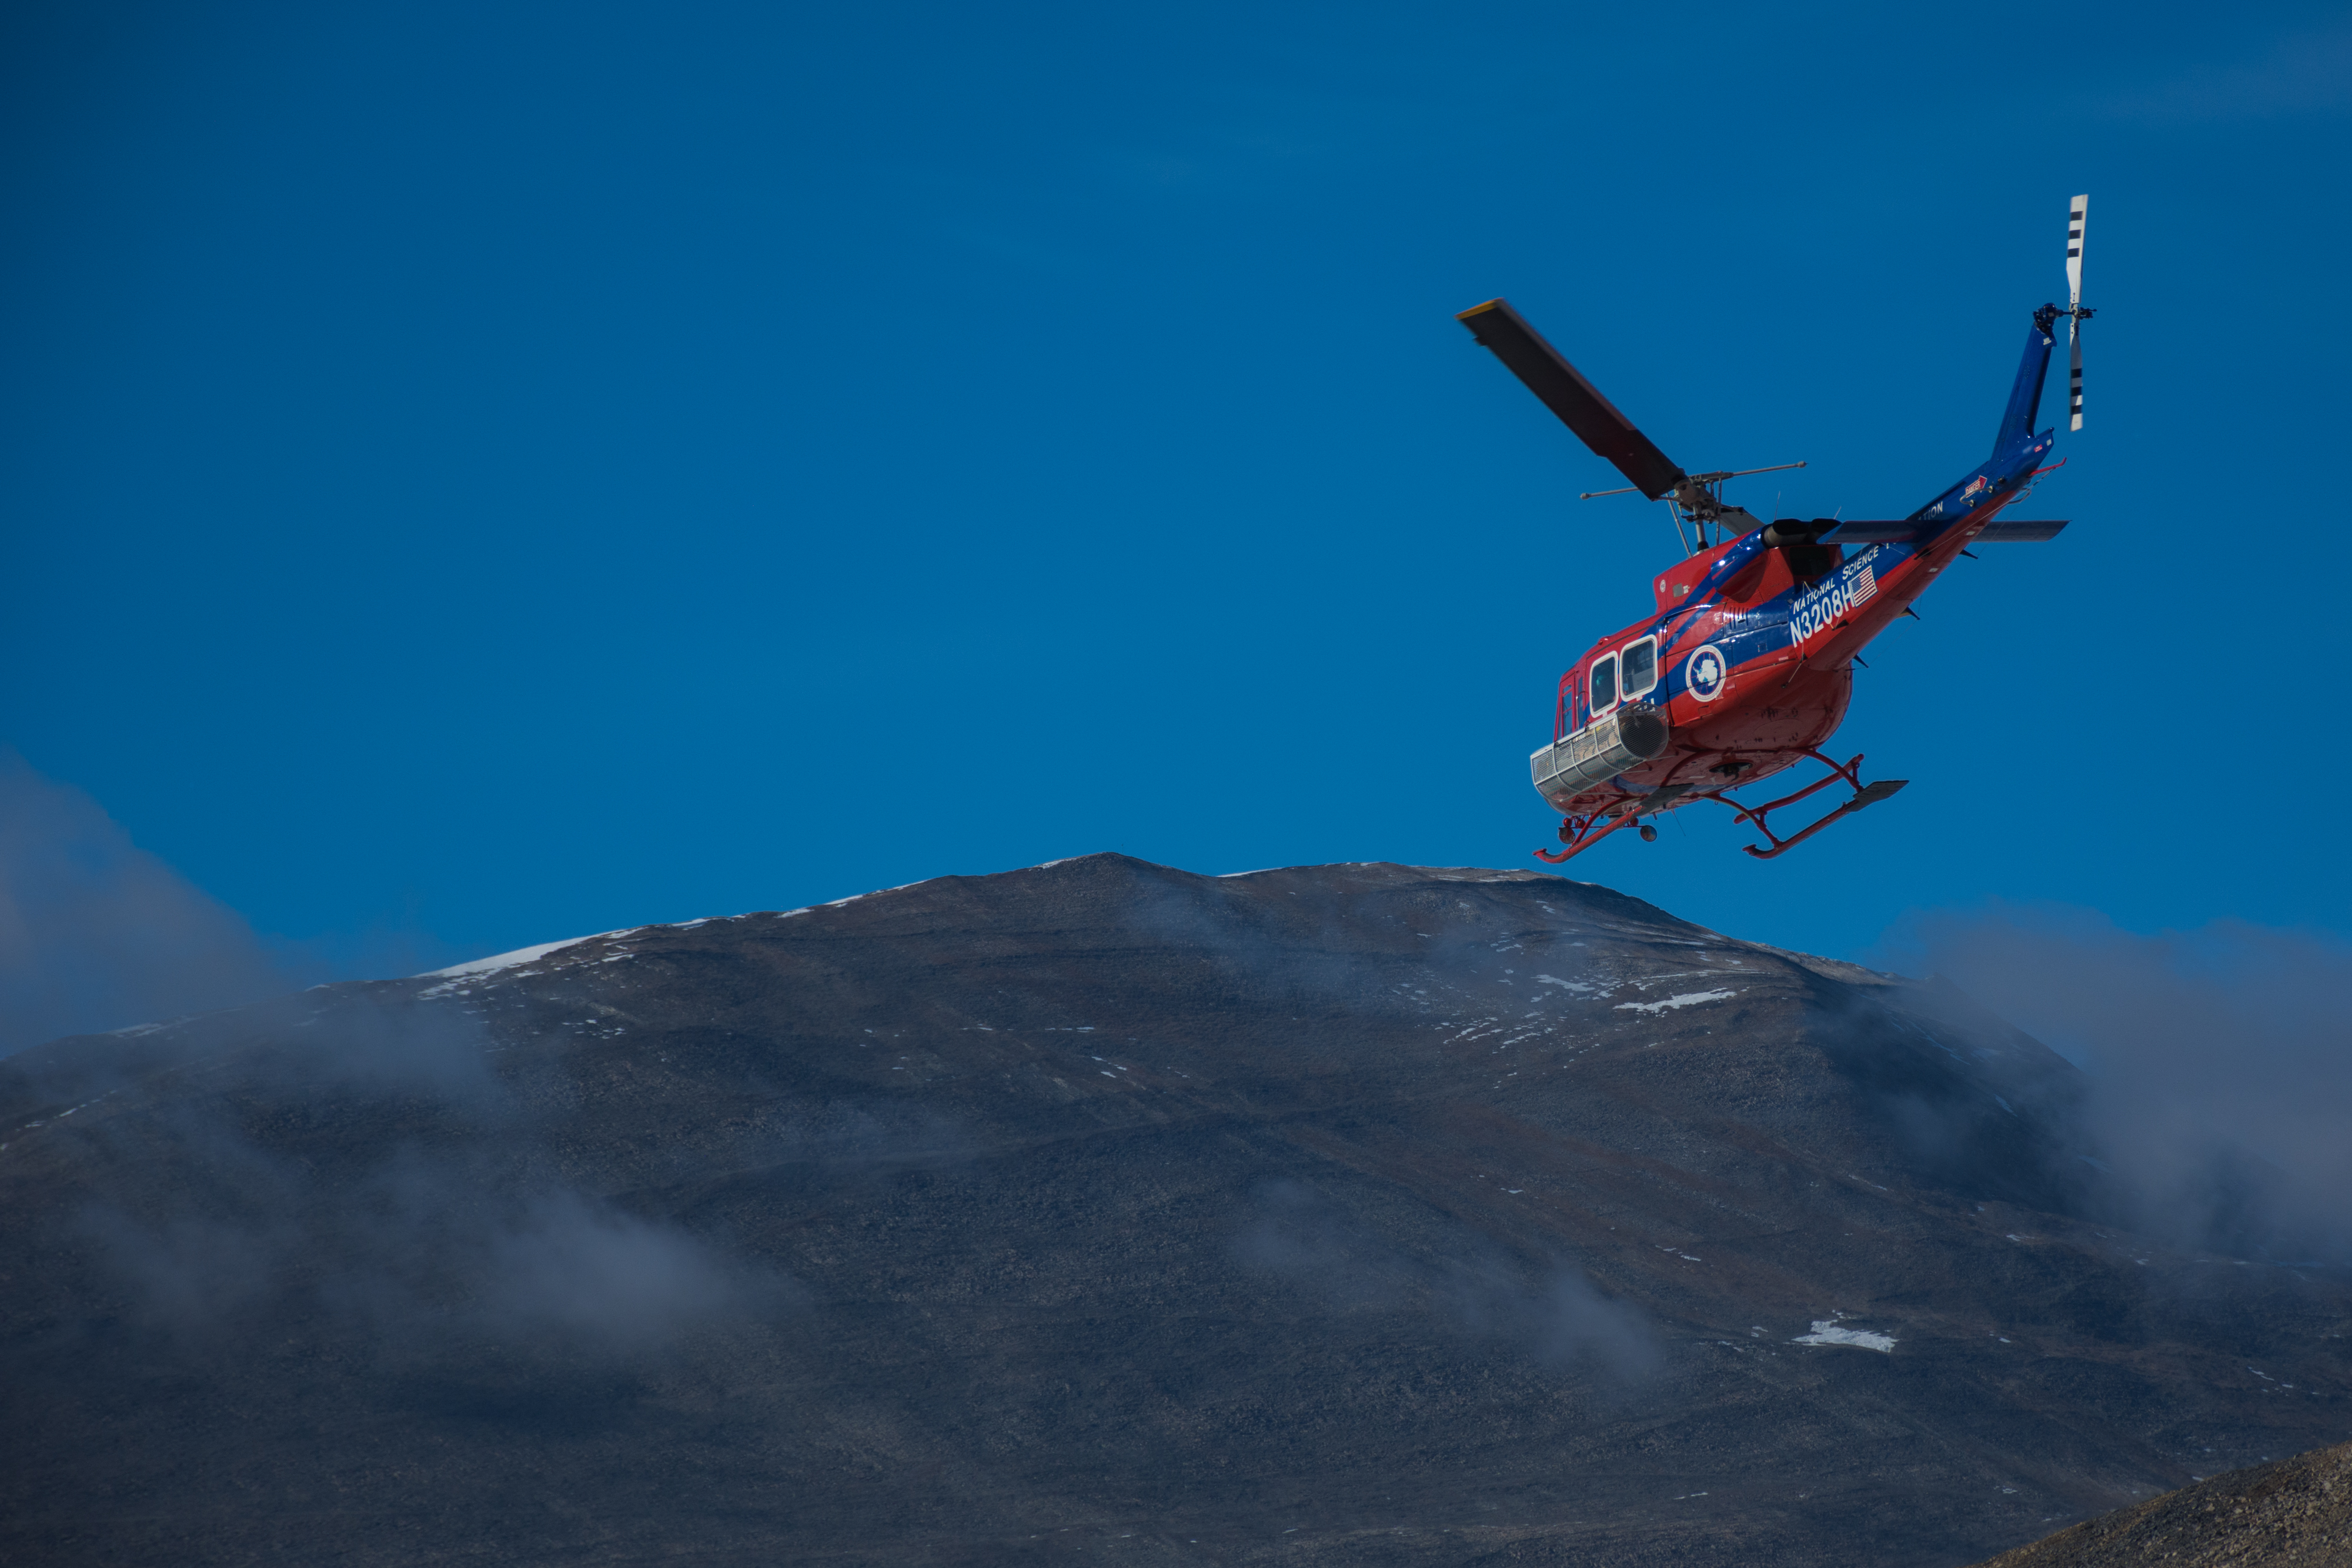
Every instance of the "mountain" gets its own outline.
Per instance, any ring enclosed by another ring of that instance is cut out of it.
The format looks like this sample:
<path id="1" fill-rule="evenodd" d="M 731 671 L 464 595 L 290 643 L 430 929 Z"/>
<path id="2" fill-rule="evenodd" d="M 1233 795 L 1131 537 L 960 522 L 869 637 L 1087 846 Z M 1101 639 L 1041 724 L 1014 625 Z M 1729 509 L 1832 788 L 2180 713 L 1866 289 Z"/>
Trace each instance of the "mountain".
<path id="1" fill-rule="evenodd" d="M 34 1049 L 0 1064 L 0 1563 L 1962 1563 L 2226 1468 L 2352 1436 L 2352 1283 L 2338 1274 L 2167 1252 L 2098 1220 L 2073 1068 L 1950 990 L 1718 936 L 1603 888 L 1528 873 L 1343 864 L 1213 878 L 1098 854 L 992 877 L 948 877 L 818 908 L 615 932 L 413 979 L 328 986 L 257 1007 Z"/>
<path id="2" fill-rule="evenodd" d="M 1991 1560 L 1980 1568 L 2137 1568 L 2150 1562 L 2195 1568 L 2258 1563 L 2287 1568 L 2339 1568 L 2352 1562 L 2352 1442 L 2223 1475 L 2081 1524 Z"/>

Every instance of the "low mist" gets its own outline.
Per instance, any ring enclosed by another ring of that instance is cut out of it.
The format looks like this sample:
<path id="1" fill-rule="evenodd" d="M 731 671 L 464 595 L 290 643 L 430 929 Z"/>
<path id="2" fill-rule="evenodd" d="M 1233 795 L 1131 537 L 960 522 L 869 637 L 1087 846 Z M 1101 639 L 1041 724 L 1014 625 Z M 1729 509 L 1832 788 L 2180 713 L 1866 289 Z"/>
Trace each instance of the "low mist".
<path id="1" fill-rule="evenodd" d="M 243 919 L 143 849 L 86 793 L 42 776 L 12 750 L 0 749 L 0 1055 L 70 1033 L 92 1032 L 238 1004 L 293 988 L 297 974 L 271 955 Z"/>
<path id="2" fill-rule="evenodd" d="M 1327 1196 L 1297 1180 L 1263 1183 L 1254 1196 L 1254 1213 L 1235 1238 L 1235 1256 L 1246 1268 L 1283 1281 L 1338 1315 L 1360 1312 L 1410 1314 L 1449 1336 L 1499 1342 L 1545 1364 L 1583 1366 L 1610 1385 L 1623 1386 L 1646 1376 L 1658 1364 L 1657 1345 L 1641 1313 L 1629 1304 L 1602 1296 L 1575 1268 L 1558 1260 L 1534 1268 L 1506 1255 L 1484 1238 L 1465 1234 L 1444 1258 L 1418 1258 L 1396 1247 Z"/>
<path id="3" fill-rule="evenodd" d="M 2221 921 L 2193 931 L 2134 935 L 2096 912 L 2063 906 L 1995 904 L 1977 912 L 1918 915 L 1887 939 L 1887 954 L 1901 968 L 1944 975 L 1990 1009 L 2078 1063 L 2089 1078 L 2088 1130 L 2101 1146 L 2122 1220 L 2174 1244 L 2274 1259 L 2352 1260 L 2352 1034 L 2342 999 L 2352 975 L 2352 946 L 2330 935 Z"/>
<path id="4" fill-rule="evenodd" d="M 644 1359 L 716 1322 L 786 1316 L 800 1294 L 786 1277 L 657 1215 L 637 1212 L 568 1174 L 545 1117 L 487 1066 L 495 1047 L 478 1019 L 457 1008 L 351 995 L 320 1000 L 315 1010 L 254 1009 L 236 1042 L 206 1054 L 178 1093 L 143 1112 L 58 1130 L 62 1145 L 94 1155 L 90 1168 L 116 1173 L 65 1226 L 102 1265 L 127 1320 L 199 1354 L 308 1324 L 349 1354 L 442 1356 L 473 1344 L 601 1362 Z M 62 1084 L 74 1071 L 69 1062 L 47 1069 Z M 78 1095 L 119 1082 L 100 1074 Z"/>
<path id="5" fill-rule="evenodd" d="M 425 932 L 387 929 L 332 933 L 297 941 L 257 934 L 245 918 L 143 848 L 86 792 L 42 775 L 12 749 L 0 747 L 0 1056 L 67 1035 L 101 1032 L 241 1005 L 324 980 L 412 974 L 454 961 L 457 952 Z"/>

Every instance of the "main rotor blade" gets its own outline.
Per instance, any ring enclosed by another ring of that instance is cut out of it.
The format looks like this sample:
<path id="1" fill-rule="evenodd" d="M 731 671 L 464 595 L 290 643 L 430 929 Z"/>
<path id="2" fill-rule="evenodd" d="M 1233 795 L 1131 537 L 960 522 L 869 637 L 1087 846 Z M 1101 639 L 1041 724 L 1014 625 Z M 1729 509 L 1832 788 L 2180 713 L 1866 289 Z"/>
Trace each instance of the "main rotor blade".
<path id="1" fill-rule="evenodd" d="M 1666 496 L 1685 475 L 1505 301 L 1498 298 L 1459 313 L 1457 319 L 1595 453 L 1612 463 L 1650 500 Z"/>

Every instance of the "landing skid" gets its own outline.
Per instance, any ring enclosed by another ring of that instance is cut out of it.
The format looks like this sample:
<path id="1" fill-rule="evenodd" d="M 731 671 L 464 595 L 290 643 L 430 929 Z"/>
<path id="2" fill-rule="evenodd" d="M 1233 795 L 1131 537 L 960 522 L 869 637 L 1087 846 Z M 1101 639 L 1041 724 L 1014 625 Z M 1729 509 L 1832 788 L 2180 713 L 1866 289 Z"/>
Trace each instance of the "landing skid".
<path id="1" fill-rule="evenodd" d="M 1826 777 L 1790 795 L 1753 807 L 1743 806 L 1718 789 L 1698 792 L 1685 785 L 1668 785 L 1646 796 L 1628 795 L 1590 817 L 1564 816 L 1558 833 L 1565 848 L 1557 852 L 1537 849 L 1535 857 L 1550 863 L 1562 863 L 1612 833 L 1635 825 L 1642 816 L 1659 814 L 1687 800 L 1714 800 L 1735 810 L 1737 821 L 1752 823 L 1773 847 L 1743 846 L 1745 852 L 1760 859 L 1774 859 L 1842 818 L 1885 800 L 1904 788 L 1908 780 L 1892 779 L 1863 785 L 1858 778 L 1862 754 L 1842 766 L 1810 747 L 1801 754 L 1831 769 Z M 1855 789 L 1854 797 L 1785 840 L 1774 834 L 1765 821 L 1770 812 L 1805 799 L 1841 779 Z"/>
<path id="2" fill-rule="evenodd" d="M 1769 849 L 1743 845 L 1746 853 L 1759 859 L 1774 859 L 1843 818 L 1891 797 L 1906 786 L 1907 779 L 1885 779 L 1864 786 L 1859 779 L 1860 754 L 1843 766 L 1808 747 L 1803 754 L 1832 769 L 1828 776 L 1790 795 L 1753 807 L 1743 806 L 1717 790 L 1699 798 L 1715 800 L 1735 810 L 1736 820 L 1751 823 L 1772 844 Z M 1856 790 L 1853 798 L 1785 840 L 1773 833 L 1765 820 L 1771 811 L 1795 803 L 1842 779 Z"/>

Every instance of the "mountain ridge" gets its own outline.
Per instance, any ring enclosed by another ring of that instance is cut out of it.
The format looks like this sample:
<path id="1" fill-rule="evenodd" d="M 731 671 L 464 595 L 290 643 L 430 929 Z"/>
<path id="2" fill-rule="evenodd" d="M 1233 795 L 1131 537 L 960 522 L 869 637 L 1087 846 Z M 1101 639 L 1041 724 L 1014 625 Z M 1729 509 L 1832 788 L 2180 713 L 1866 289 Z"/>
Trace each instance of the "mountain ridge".
<path id="1" fill-rule="evenodd" d="M 346 984 L 130 1035 L 52 1042 L 0 1063 L 0 1201 L 26 1221 L 0 1236 L 10 1501 L 0 1552 L 112 1561 L 153 1552 L 170 1519 L 184 1561 L 232 1561 L 297 1521 L 331 1560 L 612 1560 L 688 1548 L 711 1556 L 949 1563 L 1030 1554 L 1228 1562 L 1305 1551 L 1372 1561 L 1959 1563 L 2179 1483 L 2198 1451 L 2302 1448 L 2347 1430 L 2344 1281 L 2166 1253 L 2084 1216 L 2073 1068 L 1949 990 L 1712 934 L 1624 894 L 1536 873 L 1362 864 L 1207 877 L 1105 854 L 987 877 L 942 877 L 820 906 L 600 933 L 499 968 Z M 153 1500 L 94 1521 L 91 1499 Z"/>
<path id="2" fill-rule="evenodd" d="M 2153 1561 L 2190 1568 L 2225 1568 L 2229 1564 L 2259 1562 L 2279 1568 L 2335 1568 L 2352 1560 L 2352 1442 L 2210 1478 L 2066 1530 L 1981 1563 L 1977 1568 L 2131 1568 Z"/>

